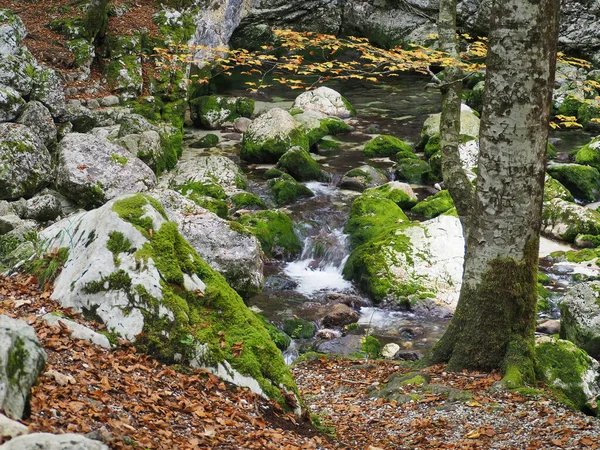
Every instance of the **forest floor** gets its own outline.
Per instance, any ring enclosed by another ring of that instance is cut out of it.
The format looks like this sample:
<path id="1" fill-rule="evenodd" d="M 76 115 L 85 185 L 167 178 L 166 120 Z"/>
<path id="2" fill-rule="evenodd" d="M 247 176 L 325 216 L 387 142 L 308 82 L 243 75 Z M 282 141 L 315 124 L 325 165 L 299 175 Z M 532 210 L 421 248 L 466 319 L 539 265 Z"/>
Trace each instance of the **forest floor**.
<path id="1" fill-rule="evenodd" d="M 40 315 L 53 311 L 83 323 L 82 316 L 57 305 L 47 292 L 40 291 L 33 277 L 22 275 L 10 278 L 0 277 L 0 313 L 24 320 L 35 328 L 48 357 L 46 368 L 32 392 L 30 417 L 22 422 L 32 431 L 81 433 L 104 441 L 113 449 L 145 448 L 152 449 L 366 449 L 551 449 L 600 449 L 600 421 L 569 409 L 552 399 L 548 393 L 538 388 L 535 395 L 492 389 L 500 378 L 499 374 L 446 373 L 443 366 L 434 366 L 421 372 L 430 377 L 429 390 L 410 383 L 400 388 L 415 399 L 404 404 L 368 396 L 369 392 L 378 390 L 393 374 L 410 372 L 412 368 L 385 361 L 345 360 L 322 358 L 297 364 L 293 370 L 300 392 L 318 427 L 306 420 L 283 411 L 278 406 L 243 389 L 229 386 L 207 372 L 165 365 L 137 352 L 134 346 L 123 344 L 110 351 L 81 340 L 73 339 L 64 327 L 47 325 Z M 435 385 L 443 385 L 444 389 L 430 389 Z"/>

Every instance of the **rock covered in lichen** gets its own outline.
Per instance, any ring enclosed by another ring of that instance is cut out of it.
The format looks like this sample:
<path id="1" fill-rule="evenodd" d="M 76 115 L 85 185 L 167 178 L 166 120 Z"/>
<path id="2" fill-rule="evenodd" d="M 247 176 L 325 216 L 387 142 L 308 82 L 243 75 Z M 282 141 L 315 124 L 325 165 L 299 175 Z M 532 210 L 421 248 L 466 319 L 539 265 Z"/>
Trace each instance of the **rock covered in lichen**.
<path id="1" fill-rule="evenodd" d="M 466 135 L 478 138 L 479 136 L 479 129 L 480 119 L 474 114 L 472 109 L 466 105 L 463 104 L 461 109 L 460 132 L 461 135 Z M 441 113 L 437 113 L 429 116 L 425 121 L 421 133 L 422 141 L 426 142 L 431 137 L 439 133 L 440 131 L 440 125 Z"/>
<path id="2" fill-rule="evenodd" d="M 4 56 L 17 54 L 22 44 L 22 40 L 26 37 L 26 29 L 21 19 L 9 9 L 0 9 L 0 55 Z"/>
<path id="3" fill-rule="evenodd" d="M 574 198 L 567 188 L 564 187 L 561 183 L 550 176 L 551 175 L 546 174 L 544 184 L 544 201 L 549 201 L 555 198 L 559 198 L 568 202 L 573 202 Z"/>
<path id="4" fill-rule="evenodd" d="M 68 433 L 62 434 L 40 433 L 34 433 L 23 436 L 20 436 L 12 439 L 0 447 L 3 450 L 29 450 L 33 449 L 54 450 L 109 450 L 109 447 L 99 441 L 91 439 L 81 435 Z"/>
<path id="5" fill-rule="evenodd" d="M 107 326 L 108 330 L 136 343 L 136 347 L 166 361 L 177 362 L 205 368 L 227 380 L 285 404 L 284 392 L 296 393 L 295 385 L 279 351 L 261 322 L 244 304 L 242 300 L 220 275 L 205 262 L 178 231 L 177 223 L 171 222 L 159 202 L 144 193 L 119 197 L 92 211 L 79 213 L 44 230 L 39 237 L 48 251 L 54 248 L 67 248 L 69 256 L 55 282 L 52 297 L 62 305 L 94 315 Z"/>
<path id="6" fill-rule="evenodd" d="M 23 321 L 14 319 L 4 315 L 0 315 L 0 408 L 12 419 L 22 419 L 28 408 L 31 388 L 36 382 L 45 365 L 47 357 L 37 337 L 33 328 Z"/>
<path id="7" fill-rule="evenodd" d="M 585 201 L 592 202 L 600 197 L 600 172 L 595 168 L 587 165 L 573 164 L 554 164 L 547 168 L 547 173 L 557 180 L 569 190 L 574 197 Z"/>
<path id="8" fill-rule="evenodd" d="M 536 374 L 537 378 L 561 392 L 572 406 L 589 414 L 598 415 L 599 412 L 595 401 L 600 394 L 600 365 L 584 351 L 578 348 L 571 342 L 547 336 L 538 336 L 536 340 Z"/>
<path id="9" fill-rule="evenodd" d="M 47 184 L 51 178 L 51 157 L 49 151 L 34 131 L 24 125 L 11 123 L 0 124 L 0 199 L 16 199 L 20 197 L 30 197 Z"/>
<path id="10" fill-rule="evenodd" d="M 224 122 L 230 122 L 239 117 L 251 117 L 254 111 L 254 100 L 242 97 L 202 96 L 190 101 L 190 106 L 191 118 L 195 126 L 211 129 L 219 129 Z"/>
<path id="11" fill-rule="evenodd" d="M 287 152 L 282 155 L 275 168 L 285 171 L 299 181 L 322 180 L 328 175 L 323 173 L 317 161 L 315 161 L 307 150 L 301 147 L 292 147 Z"/>
<path id="12" fill-rule="evenodd" d="M 19 114 L 25 104 L 25 102 L 19 93 L 13 88 L 6 86 L 0 86 L 0 122 L 13 121 Z"/>
<path id="13" fill-rule="evenodd" d="M 545 201 L 543 205 L 542 222 L 542 233 L 548 236 L 567 241 L 574 242 L 578 235 L 593 235 L 595 236 L 600 234 L 600 213 L 596 211 L 577 204 L 563 200 L 560 198 L 555 198 L 549 201 Z"/>
<path id="14" fill-rule="evenodd" d="M 389 181 L 387 175 L 381 170 L 368 165 L 363 165 L 357 168 L 352 169 L 344 174 L 340 182 L 339 187 L 345 189 L 353 190 L 361 192 L 366 189 L 375 187 L 386 183 Z"/>
<path id="15" fill-rule="evenodd" d="M 126 193 L 142 192 L 155 188 L 156 178 L 152 170 L 139 159 L 122 148 L 103 139 L 86 134 L 70 133 L 61 140 L 57 147 L 58 160 L 56 171 L 56 184 L 58 191 L 82 206 L 89 208 L 97 207 L 109 200 Z"/>
<path id="16" fill-rule="evenodd" d="M 56 145 L 57 137 L 57 129 L 49 110 L 40 102 L 36 101 L 31 101 L 25 105 L 17 121 L 19 123 L 28 126 L 43 142 L 47 148 L 52 149 Z"/>
<path id="17" fill-rule="evenodd" d="M 579 347 L 586 351 L 589 355 L 597 359 L 600 359 L 600 284 L 597 282 L 589 282 L 585 283 L 581 283 L 571 286 L 560 304 L 561 316 L 561 325 L 560 334 L 561 338 L 569 340 Z"/>
<path id="18" fill-rule="evenodd" d="M 224 156 L 198 154 L 184 160 L 179 161 L 174 170 L 165 175 L 163 183 L 172 187 L 182 186 L 188 183 L 214 183 L 220 186 L 224 191 L 226 195 L 233 195 L 239 192 L 246 187 L 247 181 L 246 177 L 239 167 L 230 159 Z"/>
<path id="19" fill-rule="evenodd" d="M 296 99 L 293 105 L 293 109 L 297 109 L 305 111 L 313 110 L 329 116 L 333 116 L 341 118 L 347 118 L 356 115 L 356 111 L 348 101 L 343 96 L 333 89 L 323 86 L 313 90 L 302 93 Z"/>
<path id="20" fill-rule="evenodd" d="M 259 242 L 256 237 L 243 227 L 236 223 L 223 220 L 215 214 L 201 207 L 177 192 L 170 190 L 155 190 L 150 194 L 161 203 L 170 219 L 176 223 L 181 234 L 210 266 L 223 275 L 230 285 L 242 296 L 246 298 L 261 291 L 263 286 L 264 279 L 263 272 L 263 253 Z"/>
<path id="21" fill-rule="evenodd" d="M 377 187 L 368 189 L 364 191 L 364 195 L 374 195 L 391 200 L 401 208 L 411 208 L 417 204 L 418 200 L 413 190 L 409 184 L 396 181 L 393 181 Z"/>
<path id="22" fill-rule="evenodd" d="M 308 150 L 309 142 L 304 130 L 302 126 L 288 112 L 278 108 L 274 108 L 255 119 L 249 126 L 243 136 L 240 153 L 241 158 L 250 162 L 270 162 L 274 163 L 288 150 L 293 147 L 298 146 Z"/>

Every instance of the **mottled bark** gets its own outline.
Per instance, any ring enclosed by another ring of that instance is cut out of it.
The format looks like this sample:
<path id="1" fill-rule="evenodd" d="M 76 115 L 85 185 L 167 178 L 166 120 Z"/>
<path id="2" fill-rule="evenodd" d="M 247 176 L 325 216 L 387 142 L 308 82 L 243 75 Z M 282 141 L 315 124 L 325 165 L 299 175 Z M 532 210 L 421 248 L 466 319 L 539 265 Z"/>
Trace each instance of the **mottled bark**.
<path id="1" fill-rule="evenodd" d="M 463 72 L 457 67 L 446 67 L 446 75 L 441 86 L 442 100 L 442 110 L 440 124 L 440 145 L 442 153 L 442 175 L 446 186 L 453 198 L 464 229 L 468 229 L 467 223 L 470 212 L 470 208 L 473 203 L 473 187 L 466 175 L 461 162 L 458 148 L 460 143 L 460 123 L 461 101 Z M 438 24 L 439 45 L 441 50 L 454 57 L 458 55 L 456 32 L 456 0 L 441 0 Z"/>
<path id="2" fill-rule="evenodd" d="M 465 265 L 462 290 L 456 312 L 447 331 L 431 353 L 430 362 L 447 361 L 450 370 L 468 369 L 491 370 L 501 368 L 509 381 L 516 384 L 533 379 L 533 346 L 537 290 L 538 238 L 540 229 L 545 156 L 555 63 L 560 0 L 495 0 L 490 27 L 484 106 L 480 131 L 480 152 L 476 193 L 467 235 Z"/>

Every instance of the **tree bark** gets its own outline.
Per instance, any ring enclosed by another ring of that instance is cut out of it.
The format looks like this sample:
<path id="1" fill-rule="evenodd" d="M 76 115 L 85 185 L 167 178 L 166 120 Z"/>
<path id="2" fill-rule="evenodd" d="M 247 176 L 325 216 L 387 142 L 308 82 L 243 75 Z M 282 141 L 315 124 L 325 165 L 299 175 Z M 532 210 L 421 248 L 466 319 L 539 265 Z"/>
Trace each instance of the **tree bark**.
<path id="1" fill-rule="evenodd" d="M 428 362 L 448 362 L 448 370 L 474 369 L 488 371 L 501 368 L 508 384 L 518 385 L 534 380 L 534 335 L 536 314 L 538 250 L 546 150 L 552 90 L 554 81 L 560 0 L 495 0 L 493 7 L 490 29 L 484 106 L 480 130 L 480 151 L 476 192 L 468 225 L 463 283 L 456 312 L 445 334 L 432 351 Z"/>

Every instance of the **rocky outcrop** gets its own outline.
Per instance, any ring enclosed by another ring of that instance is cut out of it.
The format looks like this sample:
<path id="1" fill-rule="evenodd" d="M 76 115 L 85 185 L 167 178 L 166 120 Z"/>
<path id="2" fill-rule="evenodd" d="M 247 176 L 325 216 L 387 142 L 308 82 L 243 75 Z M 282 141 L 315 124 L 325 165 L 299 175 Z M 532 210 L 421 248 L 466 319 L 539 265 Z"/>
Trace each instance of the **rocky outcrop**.
<path id="1" fill-rule="evenodd" d="M 81 435 L 73 434 L 58 434 L 58 435 L 47 433 L 35 433 L 27 435 L 16 437 L 0 447 L 1 450 L 32 450 L 36 449 L 43 450 L 109 450 L 109 447 L 98 441 L 87 438 Z"/>
<path id="2" fill-rule="evenodd" d="M 41 346 L 33 328 L 23 321 L 0 315 L 0 409 L 12 419 L 21 419 L 28 414 L 30 391 L 31 387 L 35 384 L 45 365 L 47 357 Z"/>

